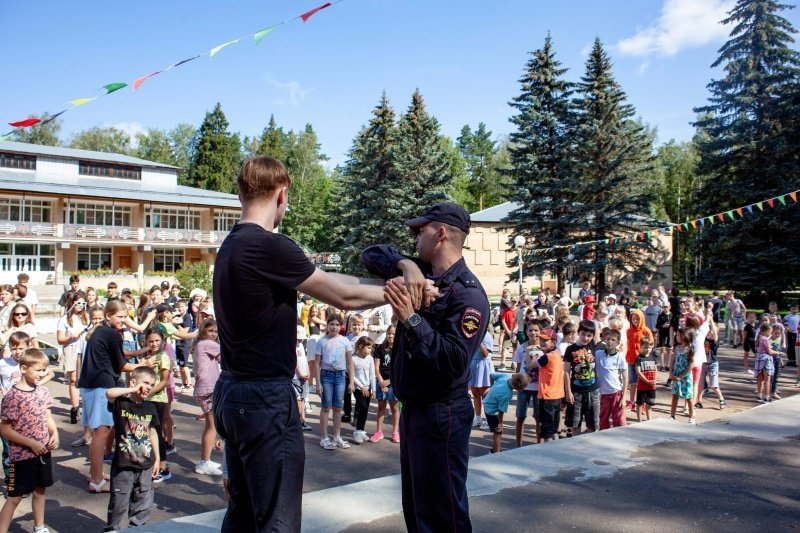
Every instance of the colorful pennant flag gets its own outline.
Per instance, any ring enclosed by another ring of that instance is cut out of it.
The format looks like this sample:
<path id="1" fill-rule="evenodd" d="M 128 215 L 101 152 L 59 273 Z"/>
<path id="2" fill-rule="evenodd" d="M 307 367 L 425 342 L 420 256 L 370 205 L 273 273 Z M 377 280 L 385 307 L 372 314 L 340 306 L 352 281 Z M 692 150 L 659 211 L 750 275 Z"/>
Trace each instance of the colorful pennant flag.
<path id="1" fill-rule="evenodd" d="M 798 202 L 797 197 L 797 191 L 789 193 L 789 194 L 793 201 L 796 203 Z"/>
<path id="2" fill-rule="evenodd" d="M 763 211 L 763 202 L 758 202 L 754 205 L 756 205 L 760 211 Z"/>
<path id="3" fill-rule="evenodd" d="M 30 118 L 19 121 L 8 123 L 11 126 L 17 128 L 23 128 L 32 126 L 39 123 L 41 119 L 34 117 Z"/>
<path id="4" fill-rule="evenodd" d="M 704 228 L 705 220 L 705 219 L 701 218 L 700 220 L 699 218 L 699 222 L 702 228 L 703 226 Z"/>
<path id="5" fill-rule="evenodd" d="M 40 124 L 44 125 L 54 120 L 59 116 L 67 111 L 69 109 L 65 109 L 49 117 Z"/>
<path id="6" fill-rule="evenodd" d="M 326 3 L 318 7 L 304 13 L 300 15 L 300 17 L 304 24 L 312 16 L 316 13 L 332 5 L 330 2 L 326 2 Z"/>
<path id="7" fill-rule="evenodd" d="M 122 82 L 117 82 L 115 83 L 111 83 L 103 86 L 102 88 L 106 90 L 106 95 L 110 94 L 123 88 L 127 86 L 127 84 Z"/>
<path id="8" fill-rule="evenodd" d="M 714 218 L 713 216 L 709 216 L 708 219 L 712 226 L 713 224 L 714 226 L 715 221 L 714 223 Z"/>
<path id="9" fill-rule="evenodd" d="M 697 227 L 697 222 L 696 220 L 692 220 L 691 223 L 692 226 L 695 230 Z"/>
<path id="10" fill-rule="evenodd" d="M 736 212 L 737 212 L 739 216 L 743 218 L 743 208 L 739 207 L 740 208 L 736 208 Z"/>
<path id="11" fill-rule="evenodd" d="M 753 212 L 753 205 L 751 204 L 746 206 L 745 206 L 749 213 L 752 214 Z"/>
<path id="12" fill-rule="evenodd" d="M 74 107 L 78 107 L 86 104 L 94 100 L 95 98 L 91 97 L 93 98 L 80 98 L 72 100 L 67 103 L 71 104 Z"/>
<path id="13" fill-rule="evenodd" d="M 141 85 L 148 79 L 157 75 L 161 73 L 163 71 L 157 71 L 141 77 L 135 80 L 132 85 L 133 90 L 138 90 Z"/>
<path id="14" fill-rule="evenodd" d="M 264 29 L 257 32 L 253 35 L 256 46 L 261 42 L 261 40 L 273 31 L 279 26 L 277 24 L 272 26 Z"/>
<path id="15" fill-rule="evenodd" d="M 170 70 L 176 67 L 177 67 L 201 57 L 201 55 L 196 55 L 196 56 L 182 60 L 169 66 L 164 70 L 166 71 Z"/>
<path id="16" fill-rule="evenodd" d="M 735 216 L 733 215 L 733 211 L 731 210 L 728 211 L 727 210 L 725 214 L 729 216 L 731 220 L 735 220 Z"/>
<path id="17" fill-rule="evenodd" d="M 224 48 L 228 46 L 239 42 L 240 39 L 237 39 L 230 41 L 223 44 L 215 47 L 211 49 L 209 57 L 214 58 L 216 54 Z"/>
<path id="18" fill-rule="evenodd" d="M 10 140 L 13 135 L 14 132 L 12 131 L 10 132 L 9 132 L 0 136 L 0 142 L 6 141 Z"/>
<path id="19" fill-rule="evenodd" d="M 785 195 L 782 195 L 778 197 L 779 202 L 784 206 L 786 205 Z"/>
<path id="20" fill-rule="evenodd" d="M 724 213 L 719 213 L 715 216 L 717 216 L 720 222 L 724 222 Z"/>
<path id="21" fill-rule="evenodd" d="M 767 200 L 767 202 L 771 208 L 774 208 L 774 200 L 775 199 L 771 198 Z"/>

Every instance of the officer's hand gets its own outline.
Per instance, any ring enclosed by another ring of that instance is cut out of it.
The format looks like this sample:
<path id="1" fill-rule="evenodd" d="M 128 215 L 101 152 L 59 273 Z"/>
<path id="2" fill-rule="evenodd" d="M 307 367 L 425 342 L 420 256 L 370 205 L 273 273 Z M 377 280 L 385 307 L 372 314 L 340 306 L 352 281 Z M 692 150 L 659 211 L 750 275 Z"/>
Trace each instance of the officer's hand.
<path id="1" fill-rule="evenodd" d="M 415 310 L 420 308 L 424 301 L 424 297 L 426 286 L 426 278 L 417 265 L 412 260 L 404 259 L 397 263 L 398 269 L 402 271 L 406 288 L 411 295 L 411 301 L 412 305 Z"/>
<path id="2" fill-rule="evenodd" d="M 433 280 L 426 279 L 426 287 L 423 299 L 423 307 L 427 307 L 431 305 L 439 296 L 439 292 L 438 287 L 435 286 Z"/>
<path id="3" fill-rule="evenodd" d="M 392 306 L 394 313 L 400 321 L 405 321 L 408 317 L 414 313 L 414 308 L 411 295 L 404 282 L 396 278 L 387 282 L 384 288 L 384 293 L 389 304 Z"/>

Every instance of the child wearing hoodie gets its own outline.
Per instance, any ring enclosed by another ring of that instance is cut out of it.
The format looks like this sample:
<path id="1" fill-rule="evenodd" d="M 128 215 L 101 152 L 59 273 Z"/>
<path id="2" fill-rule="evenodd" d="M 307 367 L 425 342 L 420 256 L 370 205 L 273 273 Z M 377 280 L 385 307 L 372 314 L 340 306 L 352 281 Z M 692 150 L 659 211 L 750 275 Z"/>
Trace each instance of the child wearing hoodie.
<path id="1" fill-rule="evenodd" d="M 627 338 L 626 361 L 628 365 L 629 393 L 629 399 L 626 405 L 627 409 L 635 409 L 636 392 L 637 388 L 636 386 L 638 379 L 635 365 L 639 352 L 640 341 L 644 338 L 649 338 L 651 345 L 655 344 L 653 334 L 646 325 L 644 313 L 638 309 L 634 309 L 631 313 L 629 318 L 630 326 L 627 332 Z"/>

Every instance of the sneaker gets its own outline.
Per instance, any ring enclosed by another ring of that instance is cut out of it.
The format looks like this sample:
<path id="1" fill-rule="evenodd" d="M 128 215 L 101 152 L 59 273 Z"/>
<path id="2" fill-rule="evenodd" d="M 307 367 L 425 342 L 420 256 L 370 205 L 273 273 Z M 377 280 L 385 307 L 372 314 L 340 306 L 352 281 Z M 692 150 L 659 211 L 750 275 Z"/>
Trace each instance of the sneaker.
<path id="1" fill-rule="evenodd" d="M 701 402 L 697 402 L 694 407 L 696 408 L 703 409 L 704 407 L 702 403 Z"/>
<path id="2" fill-rule="evenodd" d="M 347 449 L 351 447 L 349 443 L 348 442 L 343 440 L 341 437 L 336 437 L 333 442 L 336 448 Z"/>
<path id="3" fill-rule="evenodd" d="M 111 464 L 114 455 L 113 452 L 106 455 L 104 455 L 103 461 L 105 462 L 103 463 Z"/>
<path id="4" fill-rule="evenodd" d="M 365 432 L 359 430 L 355 430 L 353 434 L 353 439 L 355 443 L 360 444 L 364 443 L 368 440 Z"/>
<path id="5" fill-rule="evenodd" d="M 751 375 L 755 375 L 754 371 L 750 369 L 747 369 L 745 372 L 746 374 Z"/>
<path id="6" fill-rule="evenodd" d="M 71 443 L 71 447 L 76 447 L 87 446 L 91 444 L 91 438 L 87 440 L 82 436 L 81 437 Z"/>
<path id="7" fill-rule="evenodd" d="M 347 415 L 342 415 L 341 420 L 341 422 L 346 423 L 351 423 L 351 417 Z"/>
<path id="8" fill-rule="evenodd" d="M 696 425 L 696 420 L 693 416 L 692 418 L 689 418 L 688 423 L 694 425 Z"/>
<path id="9" fill-rule="evenodd" d="M 304 422 L 302 425 L 302 430 L 305 432 L 312 431 L 313 429 L 311 426 Z"/>
<path id="10" fill-rule="evenodd" d="M 197 474 L 206 475 L 210 475 L 214 476 L 221 475 L 223 473 L 221 469 L 205 461 L 201 461 L 196 464 L 194 469 Z"/>
<path id="11" fill-rule="evenodd" d="M 392 435 L 391 439 L 393 443 L 399 443 L 400 441 L 400 436 L 399 432 L 393 432 Z"/>
<path id="12" fill-rule="evenodd" d="M 479 427 L 483 421 L 481 417 L 476 415 L 473 420 L 472 427 Z"/>
<path id="13" fill-rule="evenodd" d="M 369 439 L 369 441 L 373 443 L 377 442 L 383 439 L 384 435 L 382 431 L 376 431 Z"/>
<path id="14" fill-rule="evenodd" d="M 166 448 L 166 455 L 170 455 L 177 454 L 178 450 L 174 445 L 167 445 Z"/>
<path id="15" fill-rule="evenodd" d="M 775 399 L 781 399 L 781 396 L 778 391 L 776 391 L 772 393 L 772 398 Z"/>
<path id="16" fill-rule="evenodd" d="M 333 441 L 329 438 L 325 438 L 320 441 L 320 446 L 325 449 L 328 450 L 334 450 L 336 446 L 335 445 Z"/>
<path id="17" fill-rule="evenodd" d="M 479 428 L 480 430 L 485 431 L 491 431 L 490 427 L 487 421 L 483 420 L 480 425 Z"/>
<path id="18" fill-rule="evenodd" d="M 50 529 L 45 526 L 43 526 L 37 529 L 35 528 L 33 529 L 33 533 L 50 533 Z"/>
<path id="19" fill-rule="evenodd" d="M 161 483 L 165 481 L 167 481 L 172 478 L 172 476 L 168 469 L 161 469 L 157 475 L 153 478 L 153 483 Z"/>
<path id="20" fill-rule="evenodd" d="M 719 404 L 719 408 L 720 410 L 725 409 L 726 405 L 726 401 L 723 399 L 724 400 L 720 400 Z"/>
<path id="21" fill-rule="evenodd" d="M 312 403 L 309 402 L 305 403 L 305 408 L 304 406 L 305 411 L 307 414 L 312 413 L 313 409 L 311 404 Z"/>
<path id="22" fill-rule="evenodd" d="M 766 403 L 770 403 L 772 402 L 772 398 L 769 396 L 767 396 L 763 398 L 763 401 Z"/>
<path id="23" fill-rule="evenodd" d="M 309 393 L 317 394 L 317 389 L 316 385 L 311 385 L 309 388 Z"/>
<path id="24" fill-rule="evenodd" d="M 760 403 L 763 403 L 765 400 L 759 395 L 756 396 L 756 401 Z"/>
<path id="25" fill-rule="evenodd" d="M 502 371 L 506 369 L 506 365 L 505 364 L 501 364 L 497 367 L 499 368 L 497 369 Z"/>

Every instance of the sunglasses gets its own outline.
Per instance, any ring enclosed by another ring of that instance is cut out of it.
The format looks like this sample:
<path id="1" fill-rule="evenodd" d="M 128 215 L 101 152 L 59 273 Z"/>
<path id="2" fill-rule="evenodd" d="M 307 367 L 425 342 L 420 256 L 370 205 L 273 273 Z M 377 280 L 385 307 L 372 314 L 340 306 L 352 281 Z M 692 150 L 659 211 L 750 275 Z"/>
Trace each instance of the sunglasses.
<path id="1" fill-rule="evenodd" d="M 24 312 L 20 313 L 13 313 L 13 316 L 17 317 L 18 316 L 27 316 L 28 314 L 27 312 Z"/>

